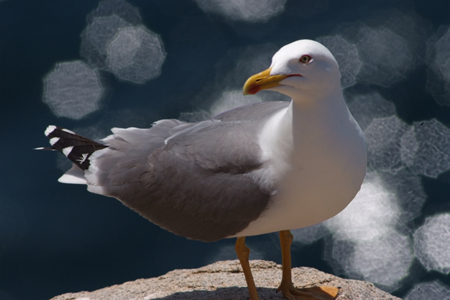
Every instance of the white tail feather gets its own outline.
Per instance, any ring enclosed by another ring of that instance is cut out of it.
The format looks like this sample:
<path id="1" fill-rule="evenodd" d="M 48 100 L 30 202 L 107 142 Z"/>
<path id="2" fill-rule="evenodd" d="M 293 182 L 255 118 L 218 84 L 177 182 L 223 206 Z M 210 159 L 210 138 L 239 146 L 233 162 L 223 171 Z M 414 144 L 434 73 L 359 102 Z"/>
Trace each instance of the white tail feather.
<path id="1" fill-rule="evenodd" d="M 77 165 L 73 164 L 72 168 L 69 170 L 62 176 L 58 179 L 59 182 L 69 184 L 87 184 L 87 182 L 84 176 L 84 171 L 80 169 Z"/>

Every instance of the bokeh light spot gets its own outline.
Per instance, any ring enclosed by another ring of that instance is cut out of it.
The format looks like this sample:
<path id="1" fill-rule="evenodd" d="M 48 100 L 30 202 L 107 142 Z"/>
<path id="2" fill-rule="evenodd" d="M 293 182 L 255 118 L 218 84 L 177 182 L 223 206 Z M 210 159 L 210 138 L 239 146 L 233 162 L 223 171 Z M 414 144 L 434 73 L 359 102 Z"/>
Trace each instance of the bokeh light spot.
<path id="1" fill-rule="evenodd" d="M 338 62 L 341 74 L 341 84 L 343 88 L 345 88 L 354 85 L 356 82 L 356 76 L 360 69 L 362 64 L 360 60 L 359 61 L 358 51 L 355 45 L 351 44 L 340 36 L 327 36 L 316 39 L 325 46 L 331 51 Z"/>
<path id="2" fill-rule="evenodd" d="M 165 59 L 165 55 L 162 43 L 158 35 L 141 26 L 139 27 L 128 27 L 120 29 L 115 37 L 110 43 L 107 49 L 107 61 L 109 69 L 119 78 L 137 83 L 143 83 L 160 75 L 161 71 L 161 67 Z"/>
<path id="3" fill-rule="evenodd" d="M 434 119 L 429 121 L 417 122 L 414 123 L 414 140 L 412 140 L 412 133 L 408 132 L 408 136 L 403 139 L 404 144 L 403 149 L 406 149 L 408 145 L 412 147 L 410 150 L 414 153 L 414 157 L 405 155 L 402 156 L 408 164 L 409 168 L 415 173 L 425 175 L 431 177 L 436 177 L 440 174 L 450 169 L 450 129 L 445 126 L 441 123 Z"/>
<path id="4" fill-rule="evenodd" d="M 378 118 L 390 117 L 394 115 L 396 111 L 394 104 L 386 100 L 379 94 L 374 92 L 375 93 L 355 94 L 350 94 L 346 93 L 346 97 L 348 104 L 349 109 L 353 116 L 360 126 L 363 131 L 372 123 L 373 119 Z"/>
<path id="5" fill-rule="evenodd" d="M 370 281 L 386 290 L 391 291 L 398 287 L 401 280 L 407 276 L 414 257 L 411 244 L 410 238 L 397 230 L 398 222 L 402 213 L 401 207 L 397 204 L 397 198 L 394 190 L 386 186 L 381 175 L 377 173 L 368 173 L 360 191 L 343 212 L 322 223 L 331 231 L 331 243 L 327 243 L 325 258 L 332 266 L 336 273 L 343 273 L 349 276 Z"/>
<path id="6" fill-rule="evenodd" d="M 264 22 L 283 12 L 286 0 L 248 0 L 244 1 L 238 0 L 230 0 L 226 1 L 218 0 L 196 0 L 197 3 L 202 10 L 208 13 L 213 13 L 218 14 L 226 18 L 234 21 L 257 22 Z"/>
<path id="7" fill-rule="evenodd" d="M 450 27 L 445 26 L 438 29 L 436 34 L 431 37 L 427 44 L 427 62 L 430 67 L 427 73 L 427 82 L 426 87 L 427 91 L 431 93 L 438 104 L 450 106 L 450 53 L 448 50 L 450 46 Z"/>
<path id="8" fill-rule="evenodd" d="M 428 282 L 420 283 L 414 286 L 414 287 L 408 294 L 404 299 L 407 300 L 420 300 L 429 299 L 450 300 L 450 288 L 445 286 L 437 280 L 432 282 Z"/>
<path id="9" fill-rule="evenodd" d="M 386 289 L 391 291 L 398 287 L 400 281 L 407 276 L 414 257 L 411 244 L 410 238 L 397 232 L 393 231 L 388 235 L 382 236 L 366 242 L 357 243 L 353 255 L 351 269 L 362 276 L 366 280 L 374 283 Z"/>
<path id="10" fill-rule="evenodd" d="M 44 91 L 43 100 L 51 109 L 54 114 L 59 117 L 65 117 L 73 119 L 79 119 L 92 112 L 96 111 L 99 107 L 99 103 L 104 90 L 97 72 L 81 61 L 68 62 L 58 63 L 52 71 L 44 77 Z"/>
<path id="11" fill-rule="evenodd" d="M 387 171 L 395 173 L 403 167 L 401 148 L 401 138 L 408 129 L 408 125 L 404 123 L 398 118 L 395 116 L 390 116 L 392 117 L 384 118 L 374 119 L 364 132 L 366 138 L 368 151 L 368 165 L 376 170 Z"/>
<path id="12" fill-rule="evenodd" d="M 121 28 L 130 26 L 132 25 L 116 15 L 104 17 L 94 17 L 92 23 L 90 23 L 81 34 L 81 46 L 80 53 L 88 62 L 92 66 L 103 69 L 109 69 L 106 63 L 107 51 L 107 46 Z"/>
<path id="13" fill-rule="evenodd" d="M 395 195 L 386 189 L 385 189 L 381 180 L 378 175 L 369 172 L 360 190 L 353 201 L 339 214 L 323 223 L 333 234 L 333 238 L 338 239 L 348 240 L 356 242 L 371 240 L 377 237 L 388 234 L 392 229 L 395 224 L 399 214 L 399 210 L 395 202 Z"/>
<path id="14" fill-rule="evenodd" d="M 417 230 L 414 235 L 415 243 L 415 253 L 425 267 L 429 270 L 434 270 L 448 274 L 450 270 L 450 214 L 447 213 L 427 218 L 424 225 Z"/>
<path id="15" fill-rule="evenodd" d="M 120 0 L 108 0 L 99 3 L 99 7 L 88 16 L 88 25 L 81 35 L 81 42 L 80 53 L 88 62 L 91 66 L 111 72 L 119 78 L 119 79 L 141 84 L 159 76 L 161 72 L 161 67 L 165 59 L 165 55 L 163 43 L 159 36 L 142 25 L 138 10 L 124 1 Z"/>

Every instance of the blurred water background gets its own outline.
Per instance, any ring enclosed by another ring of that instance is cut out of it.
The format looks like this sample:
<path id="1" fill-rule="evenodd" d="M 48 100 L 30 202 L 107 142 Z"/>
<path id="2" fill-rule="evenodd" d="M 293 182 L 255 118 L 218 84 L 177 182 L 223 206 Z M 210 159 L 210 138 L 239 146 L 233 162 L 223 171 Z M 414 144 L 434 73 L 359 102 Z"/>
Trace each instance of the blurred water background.
<path id="1" fill-rule="evenodd" d="M 70 165 L 61 154 L 31 151 L 35 147 L 48 145 L 43 133 L 48 124 L 60 125 L 95 139 L 105 137 L 111 127 L 147 127 L 161 118 L 179 118 L 190 121 L 198 121 L 230 108 L 253 102 L 288 99 L 275 93 L 263 92 L 255 96 L 242 97 L 241 88 L 247 77 L 268 67 L 272 56 L 282 45 L 305 38 L 319 40 L 332 51 L 340 64 L 345 95 L 350 109 L 366 133 L 369 151 L 369 171 L 361 191 L 347 209 L 334 218 L 316 226 L 294 231 L 293 265 L 314 267 L 343 277 L 367 280 L 395 295 L 407 299 L 449 299 L 450 283 L 450 130 L 450 2 L 438 0 L 370 0 L 366 1 L 298 0 L 106 0 L 102 1 L 82 0 L 2 0 L 0 4 L 0 109 L 1 166 L 0 179 L 0 300 L 48 299 L 62 293 L 96 289 L 137 279 L 157 276 L 177 268 L 195 268 L 218 260 L 235 259 L 233 239 L 206 244 L 176 236 L 157 227 L 113 199 L 89 193 L 81 186 L 59 184 L 56 180 Z M 247 239 L 252 257 L 281 262 L 277 233 Z"/>

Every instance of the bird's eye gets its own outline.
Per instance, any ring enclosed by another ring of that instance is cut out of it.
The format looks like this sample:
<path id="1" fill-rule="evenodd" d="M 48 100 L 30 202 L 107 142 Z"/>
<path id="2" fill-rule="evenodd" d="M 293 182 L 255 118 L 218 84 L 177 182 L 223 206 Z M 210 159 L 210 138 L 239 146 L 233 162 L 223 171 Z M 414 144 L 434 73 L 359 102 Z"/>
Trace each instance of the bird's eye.
<path id="1" fill-rule="evenodd" d="M 312 59 L 313 58 L 309 55 L 302 55 L 299 60 L 299 62 L 300 62 L 304 64 L 305 64 L 311 61 Z"/>

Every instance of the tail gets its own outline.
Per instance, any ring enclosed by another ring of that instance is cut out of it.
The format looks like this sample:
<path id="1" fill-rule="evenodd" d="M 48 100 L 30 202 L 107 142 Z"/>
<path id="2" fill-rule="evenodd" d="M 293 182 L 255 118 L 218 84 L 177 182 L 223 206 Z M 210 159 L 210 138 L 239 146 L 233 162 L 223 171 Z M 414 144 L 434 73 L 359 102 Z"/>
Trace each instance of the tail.
<path id="1" fill-rule="evenodd" d="M 88 169 L 90 165 L 89 158 L 95 151 L 109 147 L 79 135 L 72 131 L 58 126 L 51 125 L 45 130 L 45 134 L 50 141 L 51 147 L 35 148 L 38 150 L 56 150 L 62 153 L 74 163 L 78 167 L 82 170 Z"/>

